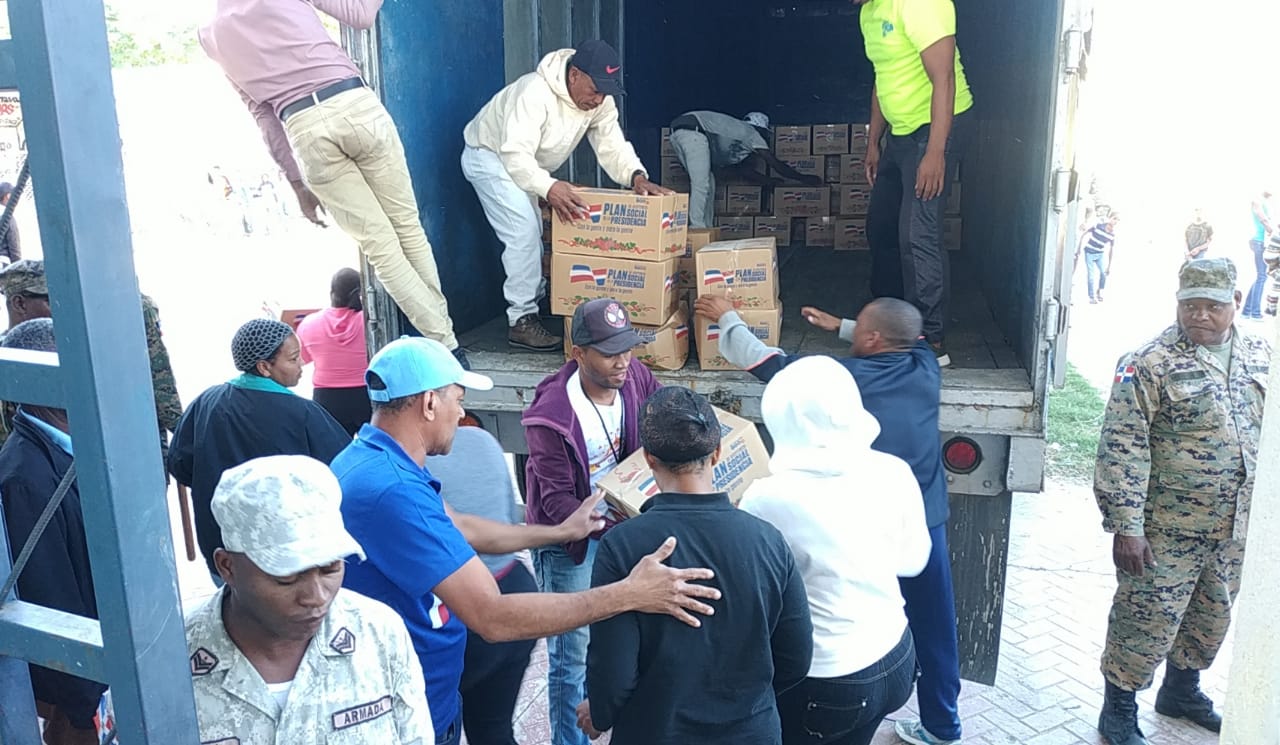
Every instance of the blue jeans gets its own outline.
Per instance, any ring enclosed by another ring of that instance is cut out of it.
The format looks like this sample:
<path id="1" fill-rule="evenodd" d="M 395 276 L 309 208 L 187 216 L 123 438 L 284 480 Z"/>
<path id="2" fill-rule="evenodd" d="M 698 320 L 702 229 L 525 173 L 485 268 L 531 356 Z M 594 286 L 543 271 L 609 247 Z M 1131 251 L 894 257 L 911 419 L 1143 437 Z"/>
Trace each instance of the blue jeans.
<path id="1" fill-rule="evenodd" d="M 897 645 L 881 659 L 860 671 L 837 678 L 809 678 L 778 696 L 779 715 L 782 723 L 783 745 L 869 745 L 885 716 L 901 708 L 909 700 L 917 669 L 911 631 L 906 630 Z"/>
<path id="2" fill-rule="evenodd" d="M 1247 295 L 1243 309 L 1243 315 L 1247 317 L 1260 317 L 1262 308 L 1261 303 L 1267 277 L 1266 265 L 1263 258 L 1264 246 L 1263 241 L 1251 240 L 1250 245 L 1255 261 L 1256 278 Z"/>
<path id="3" fill-rule="evenodd" d="M 1088 294 L 1091 300 L 1095 300 L 1100 289 L 1105 286 L 1104 274 L 1106 270 L 1105 261 L 1106 252 L 1091 252 L 1086 250 L 1084 255 L 1087 273 Z"/>
<path id="4" fill-rule="evenodd" d="M 589 627 L 583 627 L 547 640 L 549 666 L 547 687 L 552 745 L 589 745 L 589 740 L 577 726 L 576 708 L 586 697 L 585 687 L 586 657 L 589 640 Z M 579 592 L 590 589 L 592 568 L 599 541 L 589 540 L 585 562 L 577 565 L 559 545 L 534 549 L 532 556 L 539 586 L 542 592 L 566 593 Z"/>
<path id="5" fill-rule="evenodd" d="M 943 523 L 930 529 L 932 548 L 928 563 L 920 576 L 899 579 L 910 628 L 914 638 L 920 674 L 917 684 L 918 708 L 922 724 L 933 736 L 946 740 L 958 740 L 961 736 L 961 724 L 958 712 L 958 697 L 961 689 L 955 604 L 947 537 L 947 524 Z"/>

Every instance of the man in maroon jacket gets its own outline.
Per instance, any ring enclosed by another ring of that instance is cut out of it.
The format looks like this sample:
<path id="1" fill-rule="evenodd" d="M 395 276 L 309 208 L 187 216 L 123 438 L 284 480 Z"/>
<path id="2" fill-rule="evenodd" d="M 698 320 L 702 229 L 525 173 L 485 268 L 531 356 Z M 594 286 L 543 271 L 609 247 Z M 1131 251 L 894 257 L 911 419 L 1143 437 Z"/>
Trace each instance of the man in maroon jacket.
<path id="1" fill-rule="evenodd" d="M 599 480 L 639 447 L 638 428 L 640 406 L 660 386 L 646 367 L 632 357 L 632 350 L 643 342 L 632 327 L 627 312 L 617 301 L 608 298 L 589 301 L 576 308 L 572 324 L 572 359 L 538 386 L 534 400 L 523 417 L 530 452 L 526 469 L 527 523 L 557 525 L 591 495 Z M 585 698 L 585 665 L 589 630 L 585 627 L 548 640 L 549 668 L 548 690 L 553 745 L 588 745 L 577 725 L 576 704 Z M 611 524 L 607 521 L 605 529 L 586 540 L 533 550 L 537 580 L 543 592 L 575 592 L 590 588 L 593 562 L 599 539 Z"/>

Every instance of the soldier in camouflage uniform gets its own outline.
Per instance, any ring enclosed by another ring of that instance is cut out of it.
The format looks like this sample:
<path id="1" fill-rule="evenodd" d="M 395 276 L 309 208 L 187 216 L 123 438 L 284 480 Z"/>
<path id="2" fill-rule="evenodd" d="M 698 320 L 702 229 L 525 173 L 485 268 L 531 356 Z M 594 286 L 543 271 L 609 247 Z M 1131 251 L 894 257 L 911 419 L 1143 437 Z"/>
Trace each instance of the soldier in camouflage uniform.
<path id="1" fill-rule="evenodd" d="M 167 454 L 168 434 L 174 431 L 182 410 L 167 350 L 162 338 L 158 310 L 153 300 L 143 293 L 141 300 L 150 363 L 162 458 Z M 21 260 L 0 271 L 0 292 L 5 295 L 10 329 L 25 320 L 51 317 L 47 283 L 43 260 Z M 0 421 L 0 445 L 6 439 L 15 405 L 5 402 Z"/>
<path id="2" fill-rule="evenodd" d="M 323 463 L 305 456 L 282 455 L 255 459 L 224 472 L 210 505 L 221 529 L 224 548 L 217 549 L 213 559 L 226 586 L 186 617 L 186 630 L 200 741 L 208 744 L 263 745 L 330 742 L 351 745 L 431 745 L 435 742 L 421 667 L 404 622 L 389 606 L 341 588 L 347 556 L 366 557 L 361 547 L 344 527 L 339 505 L 342 497 L 337 479 Z"/>
<path id="3" fill-rule="evenodd" d="M 1112 745 L 1146 745 L 1138 726 L 1135 692 L 1150 686 L 1158 664 L 1168 660 L 1166 675 L 1155 705 L 1159 713 L 1192 721 L 1212 731 L 1220 730 L 1221 718 L 1199 686 L 1199 671 L 1209 668 L 1227 633 L 1232 603 L 1238 592 L 1271 351 L 1267 341 L 1243 334 L 1233 323 L 1242 295 L 1235 289 L 1236 269 L 1228 259 L 1199 259 L 1186 263 L 1180 271 L 1176 324 L 1119 362 L 1101 434 L 1094 488 L 1106 531 L 1113 534 L 1118 587 L 1111 610 L 1102 666 L 1107 693 L 1098 729 Z"/>

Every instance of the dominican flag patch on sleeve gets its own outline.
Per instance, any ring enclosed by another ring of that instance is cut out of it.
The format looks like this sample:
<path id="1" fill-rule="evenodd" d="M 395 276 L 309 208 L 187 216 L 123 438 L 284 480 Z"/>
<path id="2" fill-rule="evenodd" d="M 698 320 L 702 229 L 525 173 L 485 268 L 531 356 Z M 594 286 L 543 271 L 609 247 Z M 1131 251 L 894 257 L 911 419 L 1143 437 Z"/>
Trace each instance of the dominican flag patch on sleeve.
<path id="1" fill-rule="evenodd" d="M 1130 361 L 1124 361 L 1119 364 L 1116 371 L 1114 379 L 1114 383 L 1127 383 L 1131 382 L 1135 373 L 1135 367 Z"/>

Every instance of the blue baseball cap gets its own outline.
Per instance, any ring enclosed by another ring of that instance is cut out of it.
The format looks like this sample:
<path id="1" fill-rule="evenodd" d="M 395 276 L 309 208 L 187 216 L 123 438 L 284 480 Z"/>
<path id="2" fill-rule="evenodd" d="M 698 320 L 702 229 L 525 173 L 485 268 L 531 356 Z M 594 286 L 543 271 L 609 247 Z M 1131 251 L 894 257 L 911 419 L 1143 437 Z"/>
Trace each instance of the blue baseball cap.
<path id="1" fill-rule="evenodd" d="M 474 390 L 487 391 L 493 389 L 493 381 L 488 377 L 465 370 L 453 354 L 441 342 L 421 337 L 403 336 L 384 347 L 371 359 L 365 377 L 369 400 L 382 403 L 455 384 Z M 377 390 L 369 386 L 372 374 L 377 375 L 385 387 Z"/>

